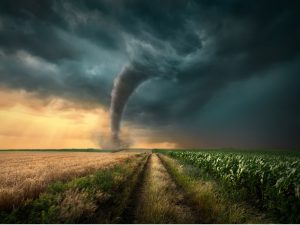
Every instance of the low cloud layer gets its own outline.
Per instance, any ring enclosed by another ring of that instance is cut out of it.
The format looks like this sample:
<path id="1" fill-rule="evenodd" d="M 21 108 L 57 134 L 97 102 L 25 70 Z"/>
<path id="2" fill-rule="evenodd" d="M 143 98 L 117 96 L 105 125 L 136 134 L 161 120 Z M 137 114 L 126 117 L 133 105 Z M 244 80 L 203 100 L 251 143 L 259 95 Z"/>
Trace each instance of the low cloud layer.
<path id="1" fill-rule="evenodd" d="M 300 19 L 299 9 L 300 3 L 296 1 L 272 1 L 272 3 L 259 1 L 142 1 L 135 0 L 115 1 L 98 0 L 82 1 L 42 1 L 27 0 L 19 2 L 0 1 L 0 87 L 17 90 L 21 89 L 39 96 L 39 98 L 60 97 L 76 102 L 87 108 L 92 108 L 101 105 L 109 108 L 113 83 L 118 74 L 127 66 L 140 70 L 145 78 L 131 96 L 124 110 L 123 118 L 139 127 L 155 131 L 156 135 L 146 137 L 156 142 L 175 142 L 178 146 L 197 147 L 299 147 L 300 119 L 299 92 L 300 76 L 300 32 L 298 28 Z"/>

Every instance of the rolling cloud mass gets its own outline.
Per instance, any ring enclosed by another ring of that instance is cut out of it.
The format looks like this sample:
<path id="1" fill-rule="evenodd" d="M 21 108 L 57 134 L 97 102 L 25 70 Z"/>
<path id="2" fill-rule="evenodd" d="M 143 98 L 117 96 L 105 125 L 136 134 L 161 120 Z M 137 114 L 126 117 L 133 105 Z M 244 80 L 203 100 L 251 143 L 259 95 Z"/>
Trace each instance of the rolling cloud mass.
<path id="1" fill-rule="evenodd" d="M 134 123 L 137 128 L 141 127 L 154 131 L 155 135 L 148 137 L 154 141 L 173 142 L 185 147 L 243 147 L 247 148 L 266 147 L 300 147 L 300 119 L 300 32 L 299 28 L 300 16 L 300 2 L 291 0 L 283 1 L 221 1 L 217 0 L 187 1 L 126 0 L 122 1 L 97 0 L 81 1 L 38 1 L 34 0 L 14 1 L 2 0 L 0 4 L 0 88 L 15 90 L 24 90 L 41 98 L 58 97 L 69 100 L 89 109 L 102 106 L 111 112 L 111 128 L 115 141 L 122 135 L 122 120 Z"/>

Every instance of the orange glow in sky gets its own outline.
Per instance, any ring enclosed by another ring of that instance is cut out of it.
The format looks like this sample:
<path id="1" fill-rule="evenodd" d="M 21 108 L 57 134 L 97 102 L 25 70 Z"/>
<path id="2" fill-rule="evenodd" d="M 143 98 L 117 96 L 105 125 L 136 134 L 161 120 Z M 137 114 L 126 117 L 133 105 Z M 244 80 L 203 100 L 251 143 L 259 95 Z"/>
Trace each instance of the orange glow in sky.
<path id="1" fill-rule="evenodd" d="M 60 98 L 55 98 L 41 99 L 33 95 L 23 91 L 11 91 L 0 89 L 0 149 L 16 149 L 37 148 L 41 149 L 48 148 L 102 148 L 99 145 L 101 139 L 109 137 L 109 113 L 107 109 L 99 107 L 90 109 L 83 108 L 76 104 Z M 177 146 L 174 143 L 166 142 L 151 142 L 149 138 L 139 134 L 139 132 L 135 131 L 132 124 L 126 123 L 122 131 L 127 134 L 133 132 L 134 136 L 131 147 L 138 148 L 173 148 Z"/>

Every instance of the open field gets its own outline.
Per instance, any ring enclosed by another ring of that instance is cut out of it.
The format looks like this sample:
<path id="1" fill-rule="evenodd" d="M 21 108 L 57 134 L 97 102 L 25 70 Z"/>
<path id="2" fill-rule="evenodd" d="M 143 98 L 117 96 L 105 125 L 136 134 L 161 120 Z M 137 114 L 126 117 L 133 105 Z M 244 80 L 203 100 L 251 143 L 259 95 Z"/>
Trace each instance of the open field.
<path id="1" fill-rule="evenodd" d="M 92 148 L 84 149 L 75 149 L 69 148 L 71 149 L 0 149 L 0 153 L 11 152 L 61 152 L 95 152 L 99 153 L 112 152 L 117 152 L 120 150 L 110 149 L 96 149 Z"/>
<path id="2" fill-rule="evenodd" d="M 1 188 L 7 192 L 1 192 L 1 200 L 7 205 L 0 212 L 0 223 L 296 223 L 300 222 L 299 214 L 300 204 L 299 192 L 300 159 L 298 154 L 288 154 L 256 152 L 251 153 L 236 151 L 176 151 L 126 150 L 116 153 L 49 153 L 20 152 L 12 153 L 2 153 L 0 163 L 5 172 L 1 174 Z"/>
<path id="3" fill-rule="evenodd" d="M 0 178 L 0 209 L 7 209 L 19 204 L 27 199 L 37 197 L 45 188 L 50 183 L 54 181 L 66 181 L 76 177 L 87 175 L 99 169 L 110 167 L 129 158 L 133 154 L 127 153 L 70 153 L 63 153 L 57 152 L 53 153 L 41 152 L 5 152 L 0 153 L 0 165 L 1 169 Z"/>
<path id="4" fill-rule="evenodd" d="M 300 222 L 300 159 L 298 154 L 286 156 L 284 153 L 271 155 L 271 152 L 265 153 L 251 153 L 218 151 L 212 152 L 190 152 L 186 151 L 174 152 L 170 151 L 165 153 L 182 162 L 196 167 L 203 177 L 209 176 L 217 180 L 229 190 L 234 190 L 235 194 L 239 195 L 239 198 L 245 198 L 250 203 L 263 210 L 270 212 L 282 222 Z"/>
<path id="5" fill-rule="evenodd" d="M 54 182 L 48 186 L 46 190 L 35 199 L 21 204 L 12 211 L 0 212 L 0 223 L 114 223 L 121 222 L 121 216 L 125 208 L 130 197 L 139 175 L 142 170 L 147 158 L 146 154 L 132 154 L 129 157 L 112 166 L 100 169 L 85 176 L 72 179 L 66 182 Z"/>

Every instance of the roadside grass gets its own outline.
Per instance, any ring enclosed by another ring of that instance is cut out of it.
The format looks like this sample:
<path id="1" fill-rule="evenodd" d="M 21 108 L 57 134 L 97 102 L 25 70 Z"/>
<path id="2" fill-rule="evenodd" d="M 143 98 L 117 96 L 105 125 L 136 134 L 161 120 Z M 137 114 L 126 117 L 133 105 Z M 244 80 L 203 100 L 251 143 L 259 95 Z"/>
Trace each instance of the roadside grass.
<path id="1" fill-rule="evenodd" d="M 266 216 L 250 207 L 244 202 L 239 200 L 239 196 L 243 194 L 228 190 L 225 186 L 217 182 L 197 168 L 187 164 L 182 164 L 175 160 L 165 155 L 159 154 L 159 156 L 165 166 L 179 186 L 183 189 L 187 196 L 185 196 L 195 210 L 197 211 L 198 217 L 202 218 L 203 223 L 270 223 Z"/>
<path id="2" fill-rule="evenodd" d="M 148 165 L 145 176 L 145 180 L 142 191 L 139 205 L 136 212 L 136 219 L 135 223 L 150 223 L 154 224 L 167 223 L 194 223 L 195 221 L 191 212 L 189 208 L 184 205 L 183 200 L 183 195 L 179 193 L 174 182 L 171 179 L 171 178 L 159 159 L 156 154 L 152 154 L 150 159 Z"/>
<path id="3" fill-rule="evenodd" d="M 0 223 L 117 223 L 127 203 L 129 197 L 137 180 L 139 174 L 148 155 L 144 154 L 139 154 L 111 168 L 100 170 L 88 176 L 77 178 L 66 183 L 60 182 L 56 182 L 48 186 L 47 190 L 34 200 L 27 200 L 23 205 L 16 207 L 12 212 L 0 212 Z"/>

